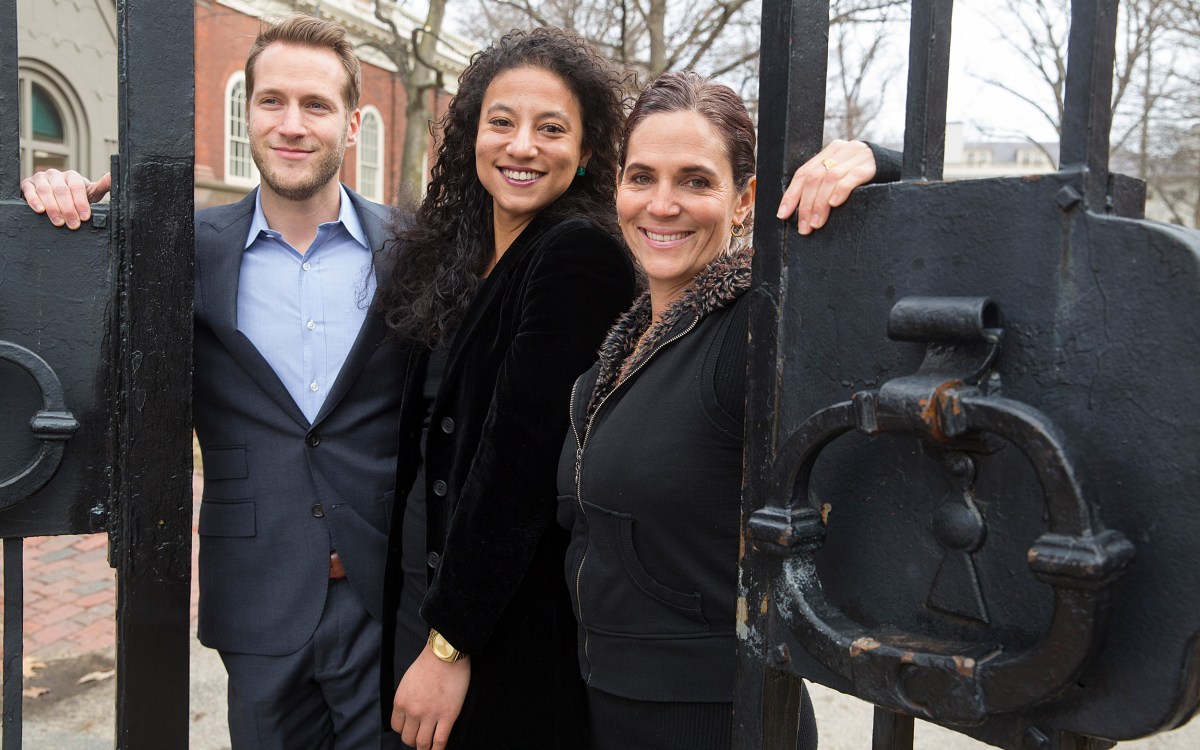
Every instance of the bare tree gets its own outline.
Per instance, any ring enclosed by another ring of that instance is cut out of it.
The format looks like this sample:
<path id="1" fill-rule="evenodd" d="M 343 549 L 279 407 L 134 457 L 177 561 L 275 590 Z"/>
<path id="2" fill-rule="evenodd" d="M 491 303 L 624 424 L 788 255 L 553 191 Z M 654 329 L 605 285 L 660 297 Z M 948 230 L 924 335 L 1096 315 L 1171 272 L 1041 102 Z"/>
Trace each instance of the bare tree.
<path id="1" fill-rule="evenodd" d="M 757 57 L 757 45 L 729 47 L 726 33 L 735 27 L 756 24 L 757 0 L 519 0 L 475 0 L 478 12 L 472 14 L 466 32 L 482 41 L 511 28 L 529 28 L 533 26 L 557 26 L 574 31 L 611 58 L 653 77 L 668 69 L 701 69 L 708 75 L 721 75 L 732 71 Z"/>
<path id="2" fill-rule="evenodd" d="M 391 41 L 383 44 L 373 44 L 397 66 L 407 96 L 406 109 L 406 123 L 401 170 L 402 182 L 412 195 L 420 195 L 426 171 L 426 157 L 429 148 L 430 128 L 438 89 L 441 88 L 441 73 L 433 66 L 433 61 L 444 18 L 447 0 L 428 0 L 428 8 L 424 24 L 406 39 L 400 34 L 390 10 L 392 4 L 375 0 L 374 5 L 374 16 L 391 30 Z"/>
<path id="3" fill-rule="evenodd" d="M 857 2 L 853 0 L 834 0 L 831 4 L 830 55 L 826 102 L 825 138 L 864 139 L 871 134 L 873 124 L 884 106 L 884 89 L 890 79 L 894 79 L 897 66 L 887 60 L 893 40 L 903 37 L 899 9 L 894 4 Z"/>
<path id="4" fill-rule="evenodd" d="M 511 28 L 528 28 L 541 25 L 562 27 L 576 32 L 603 53 L 651 78 L 665 71 L 689 69 L 720 79 L 738 89 L 753 109 L 757 93 L 757 71 L 761 16 L 761 0 L 472 0 L 475 4 L 463 32 L 483 42 Z M 875 19 L 883 11 L 907 5 L 907 0 L 834 0 L 831 4 L 831 24 L 835 26 Z"/>

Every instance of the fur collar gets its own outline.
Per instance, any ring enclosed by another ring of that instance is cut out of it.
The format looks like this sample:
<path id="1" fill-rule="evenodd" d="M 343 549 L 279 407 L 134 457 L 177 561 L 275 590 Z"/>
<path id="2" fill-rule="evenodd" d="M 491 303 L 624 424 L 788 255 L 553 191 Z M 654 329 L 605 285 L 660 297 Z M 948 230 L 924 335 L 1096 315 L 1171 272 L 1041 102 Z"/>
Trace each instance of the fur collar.
<path id="1" fill-rule="evenodd" d="M 608 393 L 614 389 L 626 375 L 647 359 L 668 339 L 680 321 L 694 317 L 698 319 L 728 306 L 738 299 L 750 286 L 753 250 L 750 246 L 742 245 L 720 255 L 701 270 L 679 299 L 670 304 L 648 335 L 641 347 L 635 351 L 639 339 L 651 323 L 651 306 L 648 292 L 643 293 L 630 309 L 619 318 L 608 334 L 599 352 L 599 371 L 587 409 L 589 418 Z"/>

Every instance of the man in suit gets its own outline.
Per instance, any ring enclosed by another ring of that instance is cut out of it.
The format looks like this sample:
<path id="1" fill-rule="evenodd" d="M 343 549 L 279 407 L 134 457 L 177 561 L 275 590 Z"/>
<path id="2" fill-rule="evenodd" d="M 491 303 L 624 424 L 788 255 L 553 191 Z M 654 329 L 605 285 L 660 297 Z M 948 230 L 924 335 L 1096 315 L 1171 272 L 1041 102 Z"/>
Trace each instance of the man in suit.
<path id="1" fill-rule="evenodd" d="M 366 748 L 398 745 L 398 736 L 383 730 L 378 702 L 383 577 L 395 479 L 399 416 L 408 353 L 386 335 L 386 325 L 368 310 L 376 285 L 372 260 L 387 236 L 388 209 L 360 197 L 337 181 L 346 148 L 354 144 L 359 131 L 359 63 L 342 27 L 310 17 L 296 16 L 260 31 L 246 63 L 249 138 L 263 184 L 239 203 L 203 210 L 196 215 L 194 413 L 206 480 L 200 514 L 200 641 L 219 651 L 229 674 L 229 724 L 234 748 Z M 76 228 L 88 215 L 88 205 L 109 191 L 109 175 L 93 184 L 76 173 L 48 172 L 22 182 L 27 201 L 57 224 Z"/>

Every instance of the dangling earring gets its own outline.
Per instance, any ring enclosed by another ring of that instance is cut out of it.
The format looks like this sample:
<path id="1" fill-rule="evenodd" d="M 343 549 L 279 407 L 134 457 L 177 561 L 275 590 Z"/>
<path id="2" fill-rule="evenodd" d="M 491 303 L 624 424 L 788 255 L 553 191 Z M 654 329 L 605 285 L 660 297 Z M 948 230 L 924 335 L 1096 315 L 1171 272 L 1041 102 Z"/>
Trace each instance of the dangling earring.
<path id="1" fill-rule="evenodd" d="M 731 226 L 731 232 L 732 236 L 736 238 L 740 238 L 744 236 L 746 232 L 746 228 L 744 223 L 736 223 Z"/>
<path id="2" fill-rule="evenodd" d="M 576 176 L 584 176 L 586 173 L 586 166 L 581 165 L 577 169 Z"/>

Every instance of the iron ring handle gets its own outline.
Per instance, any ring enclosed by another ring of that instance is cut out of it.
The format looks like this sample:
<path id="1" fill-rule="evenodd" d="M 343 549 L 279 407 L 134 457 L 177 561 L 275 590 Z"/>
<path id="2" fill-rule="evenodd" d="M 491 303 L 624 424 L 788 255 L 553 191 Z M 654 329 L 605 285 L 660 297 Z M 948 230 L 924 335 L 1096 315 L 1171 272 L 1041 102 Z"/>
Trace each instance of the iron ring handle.
<path id="1" fill-rule="evenodd" d="M 73 414 L 66 409 L 63 386 L 55 371 L 37 354 L 17 344 L 7 341 L 0 341 L 0 360 L 7 360 L 23 368 L 31 375 L 41 391 L 43 406 L 30 420 L 30 429 L 40 442 L 40 451 L 21 471 L 0 483 L 0 509 L 11 507 L 37 492 L 52 478 L 60 465 L 65 451 L 65 442 L 73 436 L 79 425 Z"/>
<path id="2" fill-rule="evenodd" d="M 785 501 L 784 506 L 768 506 L 752 514 L 747 526 L 758 545 L 786 554 L 778 584 L 800 596 L 775 596 L 782 617 L 808 651 L 828 668 L 852 681 L 860 695 L 878 704 L 919 716 L 960 724 L 980 723 L 987 715 L 1020 710 L 1049 699 L 1082 671 L 1099 634 L 1106 587 L 1133 557 L 1133 547 L 1119 532 L 1102 529 L 1085 501 L 1057 433 L 1049 419 L 1032 407 L 1009 399 L 983 396 L 973 389 L 948 389 L 939 395 L 939 407 L 952 414 L 959 431 L 988 431 L 1012 441 L 1033 465 L 1046 497 L 1050 527 L 1029 550 L 1030 569 L 1055 590 L 1054 612 L 1046 635 L 1029 650 L 1010 653 L 998 644 L 955 644 L 912 633 L 890 633 L 886 638 L 849 618 L 825 598 L 814 561 L 825 536 L 819 512 L 794 500 L 807 497 L 812 468 L 822 449 L 847 431 L 938 433 L 938 423 L 884 407 L 874 391 L 857 393 L 853 400 L 827 407 L 810 417 L 786 440 L 772 467 L 768 497 Z M 896 677 L 881 682 L 866 677 L 882 668 Z M 926 704 L 935 695 L 938 701 L 936 718 Z"/>

